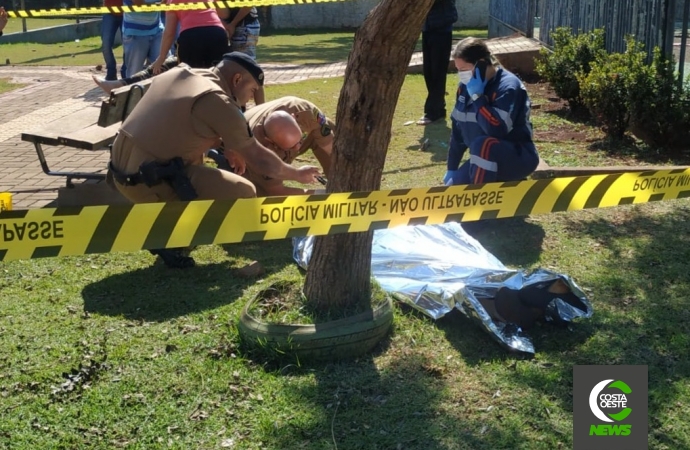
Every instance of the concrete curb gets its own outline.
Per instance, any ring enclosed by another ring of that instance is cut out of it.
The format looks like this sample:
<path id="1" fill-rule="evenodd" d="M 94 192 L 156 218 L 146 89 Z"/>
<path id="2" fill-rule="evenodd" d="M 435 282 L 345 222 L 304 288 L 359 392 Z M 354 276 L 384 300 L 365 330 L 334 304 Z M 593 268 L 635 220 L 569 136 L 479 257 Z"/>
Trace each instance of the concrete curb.
<path id="1" fill-rule="evenodd" d="M 101 19 L 91 19 L 78 23 L 61 25 L 53 27 L 30 30 L 26 32 L 20 32 L 3 35 L 1 39 L 3 44 L 29 43 L 50 44 L 73 41 L 77 39 L 84 39 L 89 37 L 100 36 L 101 32 Z"/>

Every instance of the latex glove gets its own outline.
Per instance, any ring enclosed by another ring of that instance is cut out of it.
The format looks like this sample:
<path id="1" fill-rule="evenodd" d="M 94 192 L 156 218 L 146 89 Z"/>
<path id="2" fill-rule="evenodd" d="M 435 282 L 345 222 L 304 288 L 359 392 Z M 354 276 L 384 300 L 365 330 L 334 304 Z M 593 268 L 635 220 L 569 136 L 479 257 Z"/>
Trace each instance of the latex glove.
<path id="1" fill-rule="evenodd" d="M 481 76 L 481 72 L 479 68 L 475 68 L 474 73 L 472 77 L 466 86 L 468 93 L 473 100 L 476 96 L 480 96 L 484 94 L 484 90 L 487 84 L 487 80 Z"/>
<path id="2" fill-rule="evenodd" d="M 456 171 L 448 170 L 443 178 L 443 184 L 447 186 L 448 186 L 452 185 L 453 177 Z"/>

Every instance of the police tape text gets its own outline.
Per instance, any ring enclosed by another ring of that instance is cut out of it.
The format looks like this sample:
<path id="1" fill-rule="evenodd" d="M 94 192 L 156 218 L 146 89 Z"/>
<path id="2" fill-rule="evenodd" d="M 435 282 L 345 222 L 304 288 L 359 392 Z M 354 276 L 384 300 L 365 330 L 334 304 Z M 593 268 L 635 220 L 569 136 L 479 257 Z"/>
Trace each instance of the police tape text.
<path id="1" fill-rule="evenodd" d="M 21 241 L 26 239 L 33 240 L 43 239 L 44 240 L 64 238 L 63 220 L 53 220 L 55 221 L 28 222 L 7 224 L 0 223 L 1 234 L 4 242 Z"/>
<path id="2" fill-rule="evenodd" d="M 498 205 L 503 203 L 503 190 L 488 192 L 475 192 L 471 193 L 467 192 L 460 194 L 442 194 L 422 197 L 421 201 L 416 198 L 412 198 L 394 199 L 390 205 L 390 213 L 401 213 L 414 212 L 418 210 L 420 206 L 425 211 L 441 209 L 456 209 L 466 207 L 493 205 Z"/>
<path id="3" fill-rule="evenodd" d="M 640 180 L 635 180 L 634 184 L 633 191 L 651 190 L 664 189 L 672 186 L 674 181 L 678 177 L 672 176 L 665 176 L 658 178 L 644 178 Z"/>

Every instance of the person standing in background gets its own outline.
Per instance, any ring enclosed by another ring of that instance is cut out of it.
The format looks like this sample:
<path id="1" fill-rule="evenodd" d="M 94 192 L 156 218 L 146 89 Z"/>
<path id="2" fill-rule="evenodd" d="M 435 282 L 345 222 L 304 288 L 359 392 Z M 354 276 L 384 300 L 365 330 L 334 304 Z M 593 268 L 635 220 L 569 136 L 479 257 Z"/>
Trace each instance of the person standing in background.
<path id="1" fill-rule="evenodd" d="M 122 32 L 123 17 L 122 13 L 109 13 L 102 16 L 101 32 L 102 48 L 102 52 L 106 66 L 106 75 L 105 80 L 110 81 L 117 80 L 117 62 L 114 54 L 115 38 L 118 31 Z M 121 7 L 123 4 L 123 0 L 103 0 L 103 7 Z M 123 56 L 123 63 L 120 69 L 120 77 L 125 78 L 127 74 Z"/>
<path id="2" fill-rule="evenodd" d="M 206 69 L 218 63 L 227 52 L 227 33 L 215 9 L 209 8 L 201 10 L 178 10 L 166 12 L 165 27 L 159 58 L 152 64 L 153 74 L 159 74 L 169 52 L 175 41 L 175 37 L 179 26 L 179 35 L 177 39 L 177 54 L 179 62 L 184 63 L 193 68 L 202 68 Z M 167 0 L 166 4 L 188 3 L 188 0 Z"/>
<path id="3" fill-rule="evenodd" d="M 2 36 L 3 32 L 3 30 L 8 22 L 8 17 L 7 13 L 4 8 L 5 7 L 0 7 L 0 36 Z"/>
<path id="4" fill-rule="evenodd" d="M 256 61 L 256 48 L 260 34 L 260 23 L 258 17 L 258 13 L 255 7 L 243 7 L 239 8 L 222 8 L 218 9 L 218 13 L 223 22 L 229 37 L 229 52 L 238 51 L 246 54 Z"/>
<path id="5" fill-rule="evenodd" d="M 161 47 L 161 42 L 163 34 L 163 25 L 160 18 L 160 12 L 128 12 L 124 14 L 122 31 L 125 61 L 127 68 L 127 78 L 140 71 L 147 65 L 157 60 Z M 150 4 L 157 3 L 157 0 L 123 0 L 124 6 L 141 6 L 145 4 Z"/>
<path id="6" fill-rule="evenodd" d="M 229 45 L 228 52 L 237 51 L 246 54 L 256 61 L 256 47 L 258 43 L 260 34 L 260 22 L 258 16 L 258 10 L 254 7 L 242 7 L 240 8 L 218 8 L 217 11 L 228 34 L 229 40 Z M 254 100 L 256 105 L 265 103 L 265 92 L 262 85 L 256 93 Z"/>
<path id="7" fill-rule="evenodd" d="M 446 109 L 445 98 L 447 74 L 450 63 L 450 55 L 452 44 L 452 26 L 458 20 L 458 15 L 454 0 L 435 0 L 423 26 L 422 35 L 423 73 L 428 93 L 425 103 L 423 117 L 417 121 L 417 125 L 426 125 L 446 117 Z"/>

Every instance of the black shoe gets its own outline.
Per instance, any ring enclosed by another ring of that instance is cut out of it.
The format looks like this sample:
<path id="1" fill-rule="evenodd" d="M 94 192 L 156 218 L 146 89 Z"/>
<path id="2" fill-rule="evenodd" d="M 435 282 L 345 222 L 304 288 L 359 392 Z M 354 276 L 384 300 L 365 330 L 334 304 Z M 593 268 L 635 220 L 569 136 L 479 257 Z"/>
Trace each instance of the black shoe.
<path id="1" fill-rule="evenodd" d="M 195 262 L 193 258 L 185 254 L 185 249 L 177 248 L 171 249 L 160 249 L 148 250 L 154 255 L 160 257 L 167 267 L 183 269 L 195 267 Z"/>
<path id="2" fill-rule="evenodd" d="M 436 117 L 424 115 L 424 116 L 417 121 L 416 124 L 422 126 L 430 125 L 431 124 L 439 121 L 445 119 L 445 115 L 440 116 Z"/>

